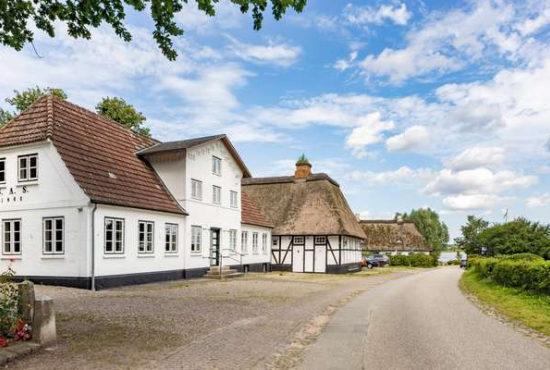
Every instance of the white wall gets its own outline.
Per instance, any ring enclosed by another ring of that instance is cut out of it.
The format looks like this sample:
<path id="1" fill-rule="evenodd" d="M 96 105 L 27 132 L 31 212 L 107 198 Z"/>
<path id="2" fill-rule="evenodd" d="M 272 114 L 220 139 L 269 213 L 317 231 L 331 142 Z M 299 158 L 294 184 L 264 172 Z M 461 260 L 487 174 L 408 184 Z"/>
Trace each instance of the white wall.
<path id="1" fill-rule="evenodd" d="M 242 258 L 243 264 L 252 264 L 269 263 L 271 260 L 271 250 L 272 244 L 271 233 L 271 229 L 263 227 L 245 224 L 242 224 L 242 231 L 248 231 L 248 246 L 247 251 L 245 254 L 241 241 L 241 234 L 239 233 L 237 237 L 237 252 L 243 254 Z M 254 232 L 258 233 L 258 252 L 254 254 L 252 247 L 252 235 Z M 267 247 L 265 251 L 262 250 L 262 235 L 267 234 Z M 233 258 L 239 259 L 239 254 L 230 254 Z M 239 263 L 229 259 L 231 266 Z"/>
<path id="2" fill-rule="evenodd" d="M 70 174 L 54 146 L 49 142 L 44 142 L 10 148 L 0 148 L 0 158 L 6 158 L 6 184 L 0 184 L 0 219 L 22 219 L 22 254 L 17 256 L 3 254 L 3 234 L 0 242 L 2 249 L 0 260 L 0 270 L 4 271 L 11 265 L 18 275 L 27 276 L 49 276 L 82 277 L 87 275 L 88 263 L 86 256 L 88 214 L 85 210 L 89 200 Z M 64 217 L 65 226 L 64 235 L 64 255 L 43 255 L 43 241 L 42 218 L 51 216 Z M 30 182 L 19 182 L 17 176 L 18 167 L 17 155 L 38 153 L 38 180 Z"/>

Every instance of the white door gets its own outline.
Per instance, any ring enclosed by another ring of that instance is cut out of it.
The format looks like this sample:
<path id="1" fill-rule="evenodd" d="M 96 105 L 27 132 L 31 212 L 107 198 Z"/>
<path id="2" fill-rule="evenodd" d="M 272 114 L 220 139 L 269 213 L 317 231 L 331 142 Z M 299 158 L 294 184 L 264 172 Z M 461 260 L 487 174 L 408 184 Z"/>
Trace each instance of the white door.
<path id="1" fill-rule="evenodd" d="M 293 256 L 292 271 L 295 272 L 303 272 L 304 260 L 304 246 L 295 246 L 297 245 L 293 246 Z"/>
<path id="2" fill-rule="evenodd" d="M 326 272 L 326 247 L 324 246 L 316 246 L 315 249 L 315 272 L 322 273 Z"/>

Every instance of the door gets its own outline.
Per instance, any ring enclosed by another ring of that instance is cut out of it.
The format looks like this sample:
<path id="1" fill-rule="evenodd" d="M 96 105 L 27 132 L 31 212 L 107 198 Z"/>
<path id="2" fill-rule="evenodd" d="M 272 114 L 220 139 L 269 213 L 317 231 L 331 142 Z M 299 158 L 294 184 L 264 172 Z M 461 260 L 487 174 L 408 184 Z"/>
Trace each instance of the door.
<path id="1" fill-rule="evenodd" d="M 313 271 L 320 273 L 325 273 L 326 271 L 326 247 L 324 246 L 315 246 L 315 270 Z"/>
<path id="2" fill-rule="evenodd" d="M 210 251 L 210 265 L 213 266 L 219 266 L 220 250 L 220 229 L 211 228 L 210 233 L 210 238 L 211 242 Z"/>
<path id="3" fill-rule="evenodd" d="M 303 272 L 304 264 L 304 246 L 302 245 L 295 245 L 291 248 L 293 248 L 292 270 L 294 272 Z"/>

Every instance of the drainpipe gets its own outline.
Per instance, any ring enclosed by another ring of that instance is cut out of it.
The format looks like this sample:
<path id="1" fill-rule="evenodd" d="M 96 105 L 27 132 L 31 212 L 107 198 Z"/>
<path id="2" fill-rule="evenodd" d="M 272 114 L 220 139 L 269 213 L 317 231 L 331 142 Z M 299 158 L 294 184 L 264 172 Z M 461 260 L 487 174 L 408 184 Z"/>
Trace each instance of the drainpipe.
<path id="1" fill-rule="evenodd" d="M 94 207 L 92 211 L 91 222 L 91 256 L 91 290 L 94 291 L 96 290 L 95 283 L 95 213 L 97 209 L 97 203 L 94 203 Z"/>

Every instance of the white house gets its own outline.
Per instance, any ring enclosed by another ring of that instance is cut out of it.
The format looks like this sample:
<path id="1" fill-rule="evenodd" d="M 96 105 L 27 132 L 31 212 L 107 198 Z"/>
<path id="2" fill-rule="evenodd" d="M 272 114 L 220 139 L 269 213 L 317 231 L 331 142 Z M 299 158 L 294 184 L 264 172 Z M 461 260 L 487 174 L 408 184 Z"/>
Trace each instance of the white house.
<path id="1" fill-rule="evenodd" d="M 311 166 L 308 162 L 302 163 L 298 162 L 294 176 L 243 179 L 243 192 L 252 199 L 269 221 L 274 223 L 271 266 L 273 270 L 283 270 L 296 272 L 343 273 L 359 270 L 362 257 L 362 244 L 365 236 L 337 183 L 324 173 L 311 174 Z"/>
<path id="2" fill-rule="evenodd" d="M 246 167 L 225 135 L 163 144 L 134 132 L 117 123 L 47 94 L 0 130 L 0 175 L 1 269 L 13 268 L 18 276 L 45 283 L 97 289 L 121 285 L 201 276 L 224 256 L 242 269 L 269 270 L 269 254 L 240 253 L 239 234 L 250 225 L 243 224 L 240 185 L 241 178 L 250 176 Z M 271 247 L 269 224 L 263 224 L 259 236 L 265 234 Z"/>

